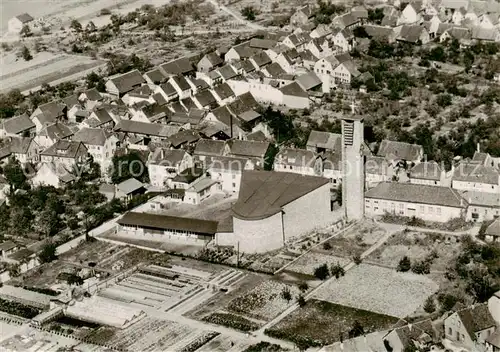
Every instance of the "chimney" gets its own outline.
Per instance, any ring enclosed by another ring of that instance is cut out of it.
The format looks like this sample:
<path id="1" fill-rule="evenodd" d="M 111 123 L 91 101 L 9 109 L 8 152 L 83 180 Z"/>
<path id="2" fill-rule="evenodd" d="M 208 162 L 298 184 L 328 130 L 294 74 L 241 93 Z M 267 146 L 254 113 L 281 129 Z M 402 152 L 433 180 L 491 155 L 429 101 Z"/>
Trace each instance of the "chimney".
<path id="1" fill-rule="evenodd" d="M 476 149 L 479 154 L 480 151 L 480 144 L 478 141 Z"/>

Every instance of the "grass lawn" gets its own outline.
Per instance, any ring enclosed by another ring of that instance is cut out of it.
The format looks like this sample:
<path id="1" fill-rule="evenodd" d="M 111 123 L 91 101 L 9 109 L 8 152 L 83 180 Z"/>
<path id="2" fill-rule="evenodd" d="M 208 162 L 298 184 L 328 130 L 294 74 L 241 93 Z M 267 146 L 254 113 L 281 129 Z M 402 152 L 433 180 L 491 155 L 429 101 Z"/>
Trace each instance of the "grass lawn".
<path id="1" fill-rule="evenodd" d="M 266 330 L 266 334 L 273 337 L 285 339 L 303 345 L 315 346 L 331 344 L 337 341 L 348 338 L 349 332 L 352 328 L 355 321 L 359 322 L 366 333 L 389 328 L 398 322 L 398 318 L 340 305 L 328 302 L 313 299 L 307 302 L 305 306 L 297 309 L 276 325 L 271 328 Z"/>

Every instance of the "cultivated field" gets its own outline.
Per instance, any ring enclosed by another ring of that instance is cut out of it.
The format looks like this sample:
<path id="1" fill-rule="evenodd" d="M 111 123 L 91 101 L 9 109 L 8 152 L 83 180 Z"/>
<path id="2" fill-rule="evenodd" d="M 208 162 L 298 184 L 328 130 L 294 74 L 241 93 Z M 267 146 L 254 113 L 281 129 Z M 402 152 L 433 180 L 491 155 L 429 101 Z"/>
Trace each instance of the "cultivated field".
<path id="1" fill-rule="evenodd" d="M 344 276 L 337 280 L 331 280 L 319 289 L 315 294 L 315 298 L 338 304 L 396 317 L 403 318 L 415 312 L 424 302 L 428 297 L 438 290 L 438 285 L 430 279 L 424 276 L 411 273 L 401 273 L 394 270 L 367 264 L 360 264 L 347 272 Z"/>
<path id="2" fill-rule="evenodd" d="M 296 343 L 304 343 L 316 345 L 320 345 L 331 344 L 342 339 L 348 338 L 348 334 L 356 321 L 361 324 L 365 333 L 387 329 L 397 323 L 399 319 L 393 317 L 359 309 L 352 308 L 319 300 L 309 300 L 305 306 L 296 310 L 286 317 L 276 325 L 266 330 L 266 334 L 278 338 L 287 339 Z"/>
<path id="3" fill-rule="evenodd" d="M 89 57 L 73 55 L 55 55 L 45 52 L 43 53 L 33 54 L 34 59 L 26 62 L 22 59 L 17 59 L 15 53 L 9 53 L 3 56 L 0 68 L 1 75 L 0 80 L 2 84 L 0 88 L 0 93 L 8 91 L 12 89 L 18 89 L 22 91 L 36 90 L 40 86 L 45 83 L 52 84 L 59 84 L 66 80 L 75 80 L 82 76 L 86 75 L 90 70 L 97 70 L 101 67 L 105 67 L 106 61 L 99 60 L 95 60 Z"/>
<path id="4" fill-rule="evenodd" d="M 294 272 L 309 275 L 314 275 L 314 269 L 319 266 L 326 263 L 330 267 L 336 264 L 343 266 L 347 265 L 350 261 L 350 258 L 338 257 L 317 252 L 313 250 L 303 256 L 291 265 L 286 268 L 286 271 Z"/>

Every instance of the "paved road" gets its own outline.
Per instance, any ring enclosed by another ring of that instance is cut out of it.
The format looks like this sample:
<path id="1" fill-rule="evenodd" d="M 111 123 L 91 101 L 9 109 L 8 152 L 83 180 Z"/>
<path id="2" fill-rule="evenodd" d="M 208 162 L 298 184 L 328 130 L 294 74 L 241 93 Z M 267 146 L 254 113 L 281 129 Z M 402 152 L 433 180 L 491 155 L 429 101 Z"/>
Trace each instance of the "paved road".
<path id="1" fill-rule="evenodd" d="M 254 30 L 264 30 L 267 28 L 266 27 L 253 23 L 242 18 L 238 13 L 233 10 L 230 9 L 224 5 L 219 3 L 217 0 L 206 0 L 210 3 L 215 7 L 235 18 L 236 20 Z"/>

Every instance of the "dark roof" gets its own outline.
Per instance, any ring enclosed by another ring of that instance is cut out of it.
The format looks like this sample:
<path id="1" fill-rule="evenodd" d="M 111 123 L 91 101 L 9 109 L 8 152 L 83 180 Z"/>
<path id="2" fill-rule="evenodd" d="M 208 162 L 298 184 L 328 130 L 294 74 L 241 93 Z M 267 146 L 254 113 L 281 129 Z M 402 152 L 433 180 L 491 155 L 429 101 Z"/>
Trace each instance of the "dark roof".
<path id="1" fill-rule="evenodd" d="M 475 340 L 475 333 L 479 332 L 486 329 L 497 326 L 489 310 L 487 303 L 483 303 L 458 311 L 457 313 L 465 327 L 471 337 Z"/>
<path id="2" fill-rule="evenodd" d="M 141 74 L 138 70 L 134 70 L 129 72 L 111 77 L 109 79 L 117 88 L 120 94 L 123 94 L 133 90 L 136 87 L 146 82 Z"/>
<path id="3" fill-rule="evenodd" d="M 308 93 L 296 82 L 293 82 L 281 88 L 280 91 L 285 95 L 301 97 L 308 97 Z"/>
<path id="4" fill-rule="evenodd" d="M 210 90 L 205 90 L 196 94 L 195 97 L 202 107 L 206 107 L 211 105 L 212 104 L 216 103 L 217 100 L 211 92 Z"/>
<path id="5" fill-rule="evenodd" d="M 496 237 L 500 237 L 500 218 L 497 218 L 495 221 L 488 226 L 485 232 L 485 235 L 495 236 Z"/>
<path id="6" fill-rule="evenodd" d="M 75 106 L 80 106 L 80 102 L 78 99 L 78 95 L 76 94 L 72 94 L 74 95 L 71 95 L 62 99 L 62 102 L 69 108 L 71 108 Z"/>
<path id="7" fill-rule="evenodd" d="M 462 162 L 456 166 L 452 179 L 455 181 L 461 181 L 479 183 L 483 183 L 495 185 L 499 185 L 500 172 L 496 168 L 487 166 L 477 163 L 472 163 Z"/>
<path id="8" fill-rule="evenodd" d="M 192 97 L 188 97 L 181 100 L 182 105 L 185 107 L 186 111 L 188 111 L 192 109 L 196 109 L 197 107 L 197 106 L 193 100 Z"/>
<path id="9" fill-rule="evenodd" d="M 52 122 L 58 118 L 63 116 L 65 115 L 66 107 L 65 105 L 59 102 L 55 101 L 52 101 L 45 104 L 40 105 L 37 109 L 39 109 L 42 113 L 45 120 L 40 122 Z"/>
<path id="10" fill-rule="evenodd" d="M 316 87 L 322 84 L 322 83 L 321 79 L 312 71 L 301 75 L 297 77 L 297 83 L 306 91 Z"/>
<path id="11" fill-rule="evenodd" d="M 197 141 L 201 138 L 197 132 L 190 130 L 184 130 L 176 133 L 172 135 L 168 138 L 168 141 L 173 145 L 171 146 L 177 147 L 185 143 L 192 143 Z"/>
<path id="12" fill-rule="evenodd" d="M 191 167 L 182 171 L 171 180 L 174 182 L 190 184 L 201 177 L 205 174 L 203 169 L 201 168 Z"/>
<path id="13" fill-rule="evenodd" d="M 261 67 L 267 64 L 270 64 L 272 61 L 265 51 L 263 51 L 252 56 L 251 59 L 253 59 L 253 60 L 258 67 Z"/>
<path id="14" fill-rule="evenodd" d="M 163 166 L 176 166 L 180 164 L 186 154 L 185 150 L 172 149 L 168 149 L 158 148 L 151 154 L 149 163 L 154 164 L 159 164 Z"/>
<path id="15" fill-rule="evenodd" d="M 247 141 L 237 139 L 231 140 L 227 142 L 229 146 L 230 150 L 230 154 L 233 156 L 242 157 L 248 157 L 263 158 L 268 150 L 270 143 L 266 141 Z"/>
<path id="16" fill-rule="evenodd" d="M 223 141 L 214 140 L 208 139 L 200 139 L 196 145 L 194 152 L 195 155 L 201 155 L 220 156 L 223 154 L 225 146 L 225 142 Z"/>
<path id="17" fill-rule="evenodd" d="M 172 115 L 171 111 L 167 106 L 154 103 L 154 104 L 149 105 L 142 108 L 142 111 L 148 119 L 152 122 L 165 117 Z"/>
<path id="18" fill-rule="evenodd" d="M 18 247 L 18 245 L 12 241 L 8 240 L 1 243 L 0 244 L 0 250 L 4 251 L 8 251 L 13 249 L 17 247 Z"/>
<path id="19" fill-rule="evenodd" d="M 113 120 L 108 110 L 104 107 L 96 107 L 93 112 L 95 115 L 95 116 L 99 121 L 100 125 L 113 121 Z"/>
<path id="20" fill-rule="evenodd" d="M 0 149 L 0 160 L 5 158 L 9 156 L 13 153 L 20 154 L 26 154 L 30 146 L 33 141 L 33 138 L 23 137 L 8 137 L 6 145 Z"/>
<path id="21" fill-rule="evenodd" d="M 132 133 L 140 135 L 154 136 L 163 137 L 168 137 L 175 133 L 179 131 L 179 128 L 175 126 L 169 126 L 161 124 L 153 123 L 149 123 L 130 120 L 122 120 L 114 127 L 115 131 L 118 131 Z"/>
<path id="22" fill-rule="evenodd" d="M 16 116 L 9 119 L 4 120 L 2 124 L 2 128 L 7 132 L 5 133 L 14 134 L 18 134 L 36 127 L 35 125 L 31 120 L 27 114 L 21 114 L 23 115 Z"/>
<path id="23" fill-rule="evenodd" d="M 166 230 L 188 231 L 197 233 L 214 235 L 217 231 L 217 227 L 218 223 L 216 221 L 212 221 L 189 218 L 178 217 L 145 213 L 129 212 L 124 214 L 122 218 L 117 221 L 118 224 L 123 225 L 130 225 L 148 228 Z"/>
<path id="24" fill-rule="evenodd" d="M 229 127 L 231 127 L 231 121 L 232 113 L 231 113 L 226 105 L 217 108 L 211 111 L 211 112 L 217 119 L 219 121 Z M 240 126 L 241 122 L 238 118 L 234 117 L 233 116 L 232 121 L 233 125 Z"/>
<path id="25" fill-rule="evenodd" d="M 223 83 L 214 88 L 215 93 L 219 96 L 221 100 L 231 97 L 236 95 L 227 83 Z"/>
<path id="26" fill-rule="evenodd" d="M 32 16 L 27 13 L 22 13 L 24 14 L 17 15 L 16 17 L 22 24 L 27 23 L 32 21 L 35 19 Z"/>
<path id="27" fill-rule="evenodd" d="M 171 83 L 167 82 L 160 85 L 161 88 L 165 93 L 168 96 L 177 94 L 177 92 L 174 87 L 173 87 Z"/>
<path id="28" fill-rule="evenodd" d="M 390 159 L 399 159 L 409 161 L 420 160 L 423 154 L 423 147 L 419 145 L 393 141 L 387 140 L 383 140 L 380 145 L 377 156 L 381 156 Z"/>
<path id="29" fill-rule="evenodd" d="M 99 128 L 83 128 L 76 132 L 72 139 L 73 141 L 77 142 L 81 142 L 88 145 L 95 145 L 104 146 L 106 142 L 108 135 L 103 129 Z"/>
<path id="30" fill-rule="evenodd" d="M 182 91 L 191 89 L 191 87 L 184 76 L 180 75 L 176 75 L 178 76 L 173 76 L 171 79 L 179 86 Z"/>
<path id="31" fill-rule="evenodd" d="M 207 59 L 213 66 L 217 66 L 223 63 L 224 62 L 222 58 L 215 52 L 210 52 L 203 57 Z"/>
<path id="32" fill-rule="evenodd" d="M 238 200 L 233 206 L 233 214 L 236 218 L 248 220 L 257 220 L 266 218 L 280 212 L 284 206 L 326 184 L 330 181 L 322 177 L 308 176 L 293 173 L 264 171 L 253 171 L 245 170 L 242 175 L 241 183 Z"/>
<path id="33" fill-rule="evenodd" d="M 261 50 L 259 49 L 250 47 L 250 43 L 251 42 L 248 41 L 241 43 L 232 47 L 238 54 L 241 58 L 248 58 Z"/>
<path id="34" fill-rule="evenodd" d="M 144 76 L 147 76 L 153 83 L 157 84 L 164 83 L 167 79 L 167 78 L 160 69 L 156 68 L 154 69 L 149 71 L 144 74 Z"/>
<path id="35" fill-rule="evenodd" d="M 184 57 L 167 62 L 159 66 L 160 69 L 163 70 L 166 75 L 176 75 L 190 73 L 188 72 L 194 71 L 194 68 L 192 64 L 188 58 Z"/>
<path id="36" fill-rule="evenodd" d="M 250 41 L 249 46 L 253 48 L 266 49 L 270 49 L 274 47 L 277 43 L 276 41 L 267 39 L 252 38 Z"/>
<path id="37" fill-rule="evenodd" d="M 311 151 L 303 149 L 291 148 L 285 148 L 275 155 L 275 163 L 280 163 L 288 165 L 292 165 L 302 167 L 314 167 L 314 162 L 316 159 L 316 154 Z"/>
<path id="38" fill-rule="evenodd" d="M 365 198 L 382 199 L 393 201 L 446 206 L 460 208 L 464 208 L 466 203 L 464 199 L 460 195 L 458 191 L 448 187 L 433 186 L 407 183 L 387 182 L 378 184 L 376 187 L 365 192 Z"/>
<path id="39" fill-rule="evenodd" d="M 239 74 L 228 64 L 227 64 L 217 70 L 222 77 L 226 80 L 230 79 L 237 76 Z"/>
<path id="40" fill-rule="evenodd" d="M 88 99 L 92 101 L 100 101 L 103 99 L 102 95 L 98 92 L 96 88 L 92 88 L 82 92 L 82 94 L 85 94 L 87 98 Z"/>
<path id="41" fill-rule="evenodd" d="M 266 141 L 267 139 L 265 135 L 262 131 L 258 130 L 258 131 L 251 133 L 246 136 L 247 138 L 247 140 L 254 141 Z"/>
<path id="42" fill-rule="evenodd" d="M 161 93 L 156 93 L 152 96 L 157 105 L 158 104 L 162 106 L 167 104 L 167 101 Z"/>
<path id="43" fill-rule="evenodd" d="M 328 150 L 334 151 L 341 152 L 341 134 L 335 134 L 330 132 L 311 130 L 307 143 L 307 147 L 322 148 Z"/>
<path id="44" fill-rule="evenodd" d="M 380 26 L 374 25 L 365 25 L 364 27 L 369 37 L 377 39 L 388 39 L 393 33 L 393 28 L 391 27 Z"/>
<path id="45" fill-rule="evenodd" d="M 429 162 L 424 162 L 420 163 L 413 167 L 410 171 L 409 177 L 412 178 L 432 180 L 440 181 L 442 170 L 438 163 L 434 161 Z"/>
<path id="46" fill-rule="evenodd" d="M 286 73 L 286 71 L 281 67 L 279 63 L 275 62 L 274 62 L 270 64 L 265 68 L 268 73 L 271 77 L 278 77 L 281 75 Z"/>
<path id="47" fill-rule="evenodd" d="M 251 61 L 247 60 L 241 62 L 241 66 L 244 72 L 248 74 L 256 70 L 255 66 L 253 65 Z"/>
<path id="48" fill-rule="evenodd" d="M 259 107 L 258 103 L 250 92 L 248 92 L 243 94 L 236 97 L 234 101 L 229 104 L 228 107 L 231 112 L 237 116 L 248 111 L 253 110 Z"/>
<path id="49" fill-rule="evenodd" d="M 421 33 L 424 29 L 425 28 L 417 25 L 403 25 L 400 32 L 398 37 L 396 38 L 399 40 L 403 40 L 407 42 L 414 43 L 416 43 L 420 38 Z"/>

